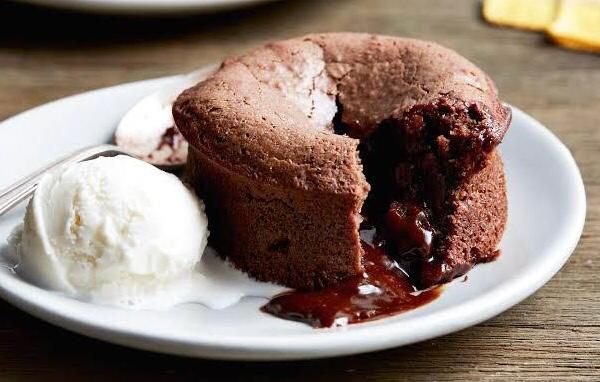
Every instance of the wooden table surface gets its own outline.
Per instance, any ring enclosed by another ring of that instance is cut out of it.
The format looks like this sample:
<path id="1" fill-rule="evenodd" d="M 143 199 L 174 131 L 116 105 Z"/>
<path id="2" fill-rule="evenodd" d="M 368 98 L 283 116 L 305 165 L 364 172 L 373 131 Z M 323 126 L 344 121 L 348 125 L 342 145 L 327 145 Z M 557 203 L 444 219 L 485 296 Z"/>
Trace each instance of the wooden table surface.
<path id="1" fill-rule="evenodd" d="M 476 327 L 411 346 L 364 355 L 309 362 L 267 363 L 237 363 L 204 361 L 152 354 L 111 345 L 70 333 L 37 320 L 0 301 L 0 379 L 80 379 L 137 378 L 225 380 L 403 380 L 600 380 L 600 71 L 600 56 L 564 50 L 547 43 L 541 34 L 490 27 L 480 20 L 477 1 L 401 1 L 395 0 L 297 1 L 274 3 L 225 14 L 164 19 L 129 19 L 69 14 L 1 2 L 0 7 L 0 120 L 40 104 L 82 91 L 137 80 L 185 72 L 261 44 L 269 40 L 322 31 L 364 31 L 430 39 L 454 49 L 480 65 L 496 81 L 503 99 L 525 110 L 548 126 L 573 152 L 585 179 L 588 202 L 587 223 L 579 246 L 565 267 L 540 291 L 516 307 Z"/>

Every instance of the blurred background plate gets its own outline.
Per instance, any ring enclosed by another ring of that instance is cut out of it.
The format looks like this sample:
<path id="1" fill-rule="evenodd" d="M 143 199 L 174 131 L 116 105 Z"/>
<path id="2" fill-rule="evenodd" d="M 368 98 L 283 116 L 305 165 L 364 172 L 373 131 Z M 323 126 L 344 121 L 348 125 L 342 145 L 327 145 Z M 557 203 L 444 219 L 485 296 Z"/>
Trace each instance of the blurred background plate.
<path id="1" fill-rule="evenodd" d="M 175 14 L 213 12 L 248 6 L 269 1 L 277 1 L 275 0 L 13 0 L 18 2 L 83 12 L 125 14 L 129 15 L 168 14 Z"/>

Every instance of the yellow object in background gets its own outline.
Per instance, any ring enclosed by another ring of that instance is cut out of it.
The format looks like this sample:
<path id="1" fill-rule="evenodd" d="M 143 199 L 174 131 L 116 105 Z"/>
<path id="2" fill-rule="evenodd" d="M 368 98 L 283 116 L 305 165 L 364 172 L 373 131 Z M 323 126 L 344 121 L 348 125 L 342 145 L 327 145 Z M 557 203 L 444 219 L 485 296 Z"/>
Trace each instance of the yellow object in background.
<path id="1" fill-rule="evenodd" d="M 497 25 L 506 26 L 524 29 L 545 31 L 548 36 L 559 45 L 572 49 L 600 52 L 600 0 L 484 0 L 482 10 L 484 19 L 490 23 Z"/>
<path id="2" fill-rule="evenodd" d="M 559 0 L 484 0 L 482 12 L 485 20 L 493 24 L 518 28 L 532 30 L 543 30 L 553 22 L 556 16 L 559 4 Z"/>
<path id="3" fill-rule="evenodd" d="M 555 41 L 562 46 L 574 49 L 600 52 L 600 1 L 596 0 L 563 0 L 557 17 L 547 30 L 548 35 Z"/>

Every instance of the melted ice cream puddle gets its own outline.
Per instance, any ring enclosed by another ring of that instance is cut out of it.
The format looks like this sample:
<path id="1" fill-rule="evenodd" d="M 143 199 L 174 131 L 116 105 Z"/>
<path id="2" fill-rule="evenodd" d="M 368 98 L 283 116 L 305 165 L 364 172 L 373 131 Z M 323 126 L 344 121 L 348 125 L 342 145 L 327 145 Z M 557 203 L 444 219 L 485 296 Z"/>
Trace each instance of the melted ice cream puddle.
<path id="1" fill-rule="evenodd" d="M 219 257 L 214 249 L 207 247 L 193 277 L 191 292 L 187 302 L 193 302 L 200 303 L 210 308 L 217 309 L 221 309 L 236 304 L 244 297 L 258 297 L 269 298 L 290 289 L 276 284 L 257 281 L 251 278 L 245 273 L 236 269 L 228 262 L 223 260 Z"/>
<path id="2" fill-rule="evenodd" d="M 185 304 L 200 304 L 215 310 L 223 309 L 239 303 L 243 298 L 250 297 L 269 299 L 290 289 L 280 285 L 255 280 L 243 272 L 235 268 L 227 261 L 220 258 L 213 248 L 207 247 L 190 280 L 174 286 L 180 290 L 177 299 L 173 299 L 173 293 L 161 291 L 152 296 L 147 297 L 144 304 L 125 304 L 95 301 L 87 296 L 73 295 L 62 292 L 50 291 L 52 293 L 60 294 L 83 301 L 101 305 L 114 306 L 131 309 L 160 310 L 167 310 L 175 306 Z M 2 252 L 4 256 L 0 261 L 0 266 L 7 268 L 21 277 L 35 284 L 35 280 L 31 280 L 28 276 L 19 271 L 18 257 L 15 250 Z M 14 234 L 9 237 L 9 246 L 17 246 L 21 227 L 17 227 Z"/>
<path id="3" fill-rule="evenodd" d="M 98 301 L 86 296 L 55 291 L 49 292 L 63 295 L 83 301 L 99 305 L 113 306 L 130 309 L 159 310 L 166 310 L 182 304 L 201 304 L 210 309 L 218 310 L 230 307 L 238 303 L 244 298 L 249 297 L 269 299 L 290 289 L 280 285 L 255 280 L 243 272 L 235 268 L 227 261 L 222 259 L 213 248 L 207 247 L 195 269 L 190 280 L 171 286 L 178 291 L 173 294 L 173 290 L 159 291 L 152 296 L 146 296 L 143 304 L 128 303 L 120 303 L 116 301 Z M 4 256 L 1 260 L 0 266 L 5 267 L 35 285 L 36 282 L 19 270 L 17 250 L 3 252 Z M 21 226 L 17 227 L 14 232 L 9 238 L 8 245 L 14 248 L 18 245 Z"/>

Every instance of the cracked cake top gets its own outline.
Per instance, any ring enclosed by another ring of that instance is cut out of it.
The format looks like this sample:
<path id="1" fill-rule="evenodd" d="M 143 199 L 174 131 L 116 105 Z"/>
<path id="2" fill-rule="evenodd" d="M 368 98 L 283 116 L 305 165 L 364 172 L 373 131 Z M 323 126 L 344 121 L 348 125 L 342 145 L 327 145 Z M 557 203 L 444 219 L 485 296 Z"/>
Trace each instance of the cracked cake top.
<path id="1" fill-rule="evenodd" d="M 475 104 L 484 121 L 485 131 L 476 131 L 490 141 L 492 149 L 500 142 L 508 126 L 510 115 L 497 98 L 497 91 L 491 80 L 481 70 L 457 53 L 430 42 L 403 38 L 351 33 L 333 33 L 308 36 L 269 44 L 248 54 L 226 60 L 215 74 L 180 95 L 172 108 L 176 124 L 194 148 L 235 173 L 281 186 L 365 197 L 369 187 L 363 175 L 357 149 L 360 138 L 368 137 L 384 119 L 400 118 L 411 106 L 429 104 L 442 98 L 468 106 Z M 348 127 L 348 135 L 334 134 L 333 120 L 341 111 L 341 122 Z"/>

